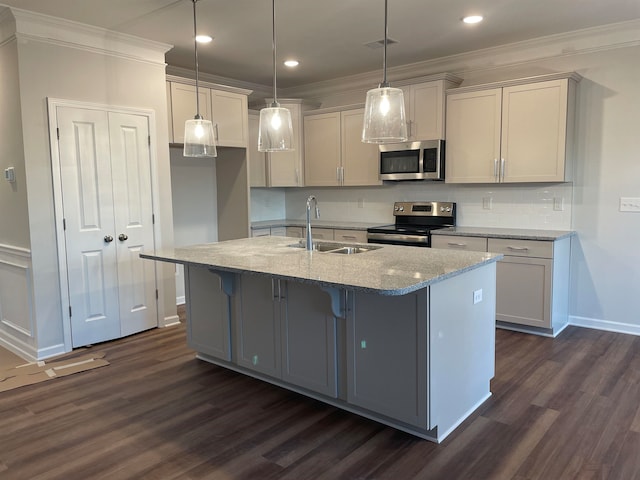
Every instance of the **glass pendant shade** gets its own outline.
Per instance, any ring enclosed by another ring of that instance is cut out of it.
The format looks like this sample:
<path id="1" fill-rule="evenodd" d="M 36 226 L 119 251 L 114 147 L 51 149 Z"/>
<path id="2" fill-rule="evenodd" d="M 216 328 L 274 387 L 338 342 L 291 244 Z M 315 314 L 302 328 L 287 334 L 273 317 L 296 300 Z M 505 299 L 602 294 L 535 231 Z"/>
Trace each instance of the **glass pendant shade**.
<path id="1" fill-rule="evenodd" d="M 289 110 L 278 106 L 263 108 L 260 112 L 258 146 L 259 152 L 272 152 L 293 150 L 292 131 L 293 130 L 292 123 L 291 114 Z"/>
<path id="2" fill-rule="evenodd" d="M 216 157 L 217 153 L 212 122 L 204 119 L 196 117 L 185 122 L 185 130 L 183 155 L 186 157 Z"/>
<path id="3" fill-rule="evenodd" d="M 401 89 L 381 86 L 367 92 L 365 107 L 362 137 L 362 142 L 380 144 L 402 142 L 407 140 L 407 128 L 405 114 L 405 108 L 403 92 Z"/>

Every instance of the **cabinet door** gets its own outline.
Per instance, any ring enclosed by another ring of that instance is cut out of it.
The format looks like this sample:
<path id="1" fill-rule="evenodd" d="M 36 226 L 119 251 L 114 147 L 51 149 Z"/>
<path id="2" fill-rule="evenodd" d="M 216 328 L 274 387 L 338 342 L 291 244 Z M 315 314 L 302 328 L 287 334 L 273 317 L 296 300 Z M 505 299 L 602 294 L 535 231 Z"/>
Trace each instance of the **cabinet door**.
<path id="1" fill-rule="evenodd" d="M 446 134 L 447 138 L 446 151 L 446 183 L 488 183 L 497 182 L 499 178 L 501 116 L 502 112 L 501 105 L 502 89 L 494 89 L 448 95 L 447 100 Z"/>
<path id="2" fill-rule="evenodd" d="M 501 148 L 504 165 L 502 175 L 502 182 L 542 182 L 565 181 L 565 161 L 567 129 L 568 80 L 563 79 L 504 88 L 503 93 L 502 124 L 502 139 Z"/>
<path id="3" fill-rule="evenodd" d="M 211 90 L 211 109 L 216 137 L 217 144 L 221 146 L 238 147 L 247 147 L 248 141 L 248 118 L 247 99 L 246 95 L 223 91 Z"/>
<path id="4" fill-rule="evenodd" d="M 365 143 L 361 141 L 364 115 L 364 109 L 341 111 L 341 154 L 342 166 L 341 175 L 342 185 L 353 186 L 382 185 L 382 181 L 379 178 L 379 150 L 378 145 Z"/>
<path id="5" fill-rule="evenodd" d="M 171 82 L 171 104 L 173 132 L 173 141 L 176 143 L 184 143 L 184 130 L 186 120 L 193 119 L 197 112 L 196 101 L 195 86 Z M 210 89 L 204 88 L 198 89 L 199 97 L 200 115 L 205 119 L 212 120 L 211 111 Z"/>
<path id="6" fill-rule="evenodd" d="M 259 114 L 255 113 L 250 113 L 248 116 L 249 138 L 249 144 L 247 150 L 249 163 L 250 185 L 252 187 L 266 187 L 266 158 L 265 153 L 258 151 L 258 140 L 259 118 Z"/>
<path id="7" fill-rule="evenodd" d="M 432 248 L 437 248 L 455 250 L 472 251 L 487 252 L 487 238 L 479 237 L 453 236 L 454 235 L 432 235 L 431 240 L 431 244 Z"/>
<path id="8" fill-rule="evenodd" d="M 281 371 L 280 355 L 281 349 L 280 339 L 279 303 L 276 301 L 278 296 L 278 282 L 267 277 L 255 275 L 239 275 L 237 293 L 235 297 L 235 311 L 234 315 L 236 339 L 236 362 L 241 366 L 280 379 Z"/>
<path id="9" fill-rule="evenodd" d="M 315 285 L 307 285 L 295 282 L 281 282 L 285 287 L 281 293 L 282 355 L 282 379 L 298 386 L 333 397 L 337 397 L 336 344 L 336 318 L 332 315 L 330 296 Z"/>
<path id="10" fill-rule="evenodd" d="M 304 238 L 304 231 L 305 229 L 301 227 L 286 227 L 286 236 L 291 237 L 300 238 Z"/>
<path id="11" fill-rule="evenodd" d="M 301 105 L 297 103 L 292 103 L 280 102 L 280 105 L 287 108 L 291 113 L 293 132 L 292 147 L 292 151 L 277 152 L 267 153 L 268 177 L 268 187 L 277 187 L 302 186 L 304 177 L 303 160 L 304 147 L 303 134 L 303 125 Z"/>
<path id="12" fill-rule="evenodd" d="M 497 265 L 496 320 L 544 328 L 551 328 L 552 259 L 511 256 L 505 256 Z"/>
<path id="13" fill-rule="evenodd" d="M 335 186 L 340 185 L 341 171 L 340 111 L 326 114 L 309 115 L 304 117 L 305 152 L 304 158 L 305 172 L 305 185 L 310 186 Z"/>
<path id="14" fill-rule="evenodd" d="M 270 231 L 270 235 L 273 236 L 286 236 L 286 227 L 282 226 L 280 227 L 271 227 Z"/>
<path id="15" fill-rule="evenodd" d="M 384 296 L 355 292 L 353 308 L 347 319 L 347 402 L 425 429 L 427 425 L 427 354 L 426 350 L 427 334 L 427 288 L 411 294 L 400 296 Z"/>
<path id="16" fill-rule="evenodd" d="M 223 292 L 221 276 L 205 268 L 185 265 L 186 300 L 187 314 L 187 342 L 190 348 L 202 353 L 227 361 L 231 361 L 230 312 L 230 305 L 228 296 Z"/>
<path id="17" fill-rule="evenodd" d="M 410 106 L 409 138 L 413 140 L 440 139 L 444 138 L 444 94 L 442 81 L 435 81 L 411 86 Z"/>

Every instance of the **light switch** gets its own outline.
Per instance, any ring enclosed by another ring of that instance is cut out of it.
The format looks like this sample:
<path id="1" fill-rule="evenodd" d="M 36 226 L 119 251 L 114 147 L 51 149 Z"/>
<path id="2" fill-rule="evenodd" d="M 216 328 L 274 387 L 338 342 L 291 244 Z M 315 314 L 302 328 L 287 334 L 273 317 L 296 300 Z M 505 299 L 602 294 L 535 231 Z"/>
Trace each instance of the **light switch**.
<path id="1" fill-rule="evenodd" d="M 15 182 L 15 174 L 14 167 L 9 167 L 4 170 L 4 174 L 5 178 L 8 182 L 13 183 Z"/>

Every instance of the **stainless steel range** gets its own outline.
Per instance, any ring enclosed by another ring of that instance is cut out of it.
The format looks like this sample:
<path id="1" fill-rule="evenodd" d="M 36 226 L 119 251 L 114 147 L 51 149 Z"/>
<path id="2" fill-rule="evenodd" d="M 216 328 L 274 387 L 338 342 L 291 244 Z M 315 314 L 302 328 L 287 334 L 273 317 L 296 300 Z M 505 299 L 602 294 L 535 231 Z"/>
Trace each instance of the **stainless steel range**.
<path id="1" fill-rule="evenodd" d="M 367 228 L 367 237 L 369 243 L 389 244 L 427 247 L 431 247 L 431 230 L 455 226 L 456 222 L 456 204 L 452 202 L 394 202 L 393 213 L 395 217 L 395 224 Z"/>

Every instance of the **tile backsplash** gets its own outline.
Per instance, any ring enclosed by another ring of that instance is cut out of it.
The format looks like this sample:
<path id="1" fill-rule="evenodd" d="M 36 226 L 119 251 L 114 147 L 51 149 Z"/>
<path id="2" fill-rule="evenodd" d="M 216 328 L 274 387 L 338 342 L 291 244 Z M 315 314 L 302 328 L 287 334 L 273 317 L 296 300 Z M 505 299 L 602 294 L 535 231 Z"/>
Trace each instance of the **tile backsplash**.
<path id="1" fill-rule="evenodd" d="M 311 193 L 317 197 L 323 220 L 364 222 L 378 224 L 393 223 L 392 206 L 394 201 L 452 201 L 458 204 L 457 224 L 463 226 L 545 229 L 558 230 L 571 230 L 573 185 L 569 183 L 554 184 L 486 185 L 455 185 L 430 182 L 403 182 L 374 187 L 327 188 L 252 189 L 252 221 L 286 218 L 291 219 L 304 219 L 306 199 Z"/>

